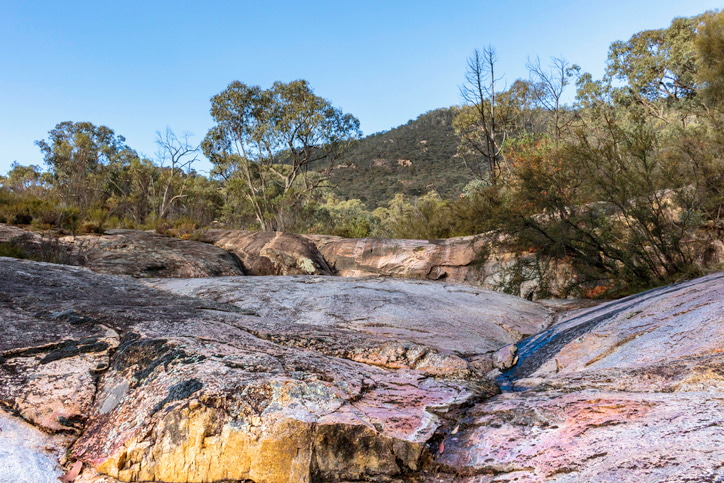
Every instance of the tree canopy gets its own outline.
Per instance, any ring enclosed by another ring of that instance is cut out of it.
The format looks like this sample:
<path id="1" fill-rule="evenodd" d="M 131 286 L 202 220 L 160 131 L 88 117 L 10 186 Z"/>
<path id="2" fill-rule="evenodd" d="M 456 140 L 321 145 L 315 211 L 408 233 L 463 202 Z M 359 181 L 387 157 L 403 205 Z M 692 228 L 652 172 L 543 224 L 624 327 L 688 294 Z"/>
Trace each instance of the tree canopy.
<path id="1" fill-rule="evenodd" d="M 310 164 L 324 159 L 331 164 L 351 142 L 360 136 L 359 122 L 355 117 L 332 106 L 330 102 L 316 95 L 306 81 L 298 80 L 288 83 L 276 82 L 267 90 L 236 81 L 211 99 L 211 115 L 217 124 L 208 133 L 202 145 L 204 152 L 215 166 L 215 173 L 227 179 L 232 177 L 242 180 L 244 196 L 251 203 L 257 220 L 262 229 L 280 229 L 284 227 L 283 212 L 301 201 L 317 187 L 322 177 L 309 175 Z"/>

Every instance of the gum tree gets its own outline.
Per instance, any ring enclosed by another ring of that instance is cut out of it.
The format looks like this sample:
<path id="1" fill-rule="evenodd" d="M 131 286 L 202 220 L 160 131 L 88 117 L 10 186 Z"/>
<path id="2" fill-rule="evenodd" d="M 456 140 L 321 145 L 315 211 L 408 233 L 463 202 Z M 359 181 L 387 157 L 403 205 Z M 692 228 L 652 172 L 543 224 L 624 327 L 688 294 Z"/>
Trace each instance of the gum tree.
<path id="1" fill-rule="evenodd" d="M 249 203 L 262 230 L 285 229 L 285 212 L 296 209 L 320 184 L 325 177 L 311 170 L 317 166 L 330 165 L 352 141 L 360 136 L 359 121 L 353 116 L 333 107 L 329 101 L 315 95 L 306 80 L 297 80 L 289 83 L 275 82 L 269 90 L 247 85 L 238 81 L 233 82 L 223 91 L 211 98 L 211 114 L 216 124 L 208 133 L 202 144 L 203 151 L 215 166 L 214 173 L 223 179 L 227 188 L 239 190 Z"/>

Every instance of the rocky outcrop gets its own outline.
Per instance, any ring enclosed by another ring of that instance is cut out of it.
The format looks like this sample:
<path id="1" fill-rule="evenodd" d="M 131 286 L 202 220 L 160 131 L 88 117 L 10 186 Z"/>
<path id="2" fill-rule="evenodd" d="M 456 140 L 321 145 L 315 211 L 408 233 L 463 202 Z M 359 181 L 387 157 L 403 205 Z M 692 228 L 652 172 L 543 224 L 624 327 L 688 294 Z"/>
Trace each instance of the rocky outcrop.
<path id="1" fill-rule="evenodd" d="M 487 289 L 504 290 L 529 298 L 540 297 L 539 273 L 526 267 L 534 265 L 534 254 L 515 254 L 507 251 L 505 241 L 492 235 L 483 235 L 436 240 L 351 239 L 329 236 L 213 229 L 198 231 L 195 235 L 202 243 L 136 230 L 108 230 L 102 236 L 88 235 L 56 239 L 5 225 L 0 225 L 0 239 L 22 240 L 22 246 L 42 256 L 30 256 L 34 259 L 87 266 L 96 272 L 140 277 L 171 277 L 180 278 L 242 275 L 338 275 L 346 277 L 384 277 L 470 283 Z M 570 267 L 550 262 L 546 276 L 548 295 L 566 295 L 572 279 Z"/>
<path id="2" fill-rule="evenodd" d="M 255 232 L 239 230 L 223 230 L 213 229 L 203 231 L 201 235 L 203 241 L 210 243 L 231 253 L 239 259 L 246 273 L 250 275 L 332 275 L 332 271 L 314 244 L 302 236 L 288 233 L 276 232 Z"/>
<path id="3" fill-rule="evenodd" d="M 355 277 L 366 276 L 381 276 L 419 279 L 478 282 L 485 277 L 482 262 L 478 257 L 480 250 L 488 241 L 482 236 L 457 237 L 441 240 L 399 240 L 370 238 L 354 239 L 317 235 L 304 235 L 313 242 L 324 258 L 339 275 Z"/>
<path id="4" fill-rule="evenodd" d="M 116 229 L 106 231 L 102 236 L 86 235 L 60 238 L 62 243 L 76 247 L 82 252 L 85 266 L 97 272 L 118 275 L 129 275 L 135 277 L 180 277 L 184 278 L 226 276 L 243 274 L 235 259 L 227 252 L 204 243 L 170 237 L 150 231 Z"/>
<path id="5" fill-rule="evenodd" d="M 0 339 L 0 402 L 3 407 L 43 430 L 75 438 L 67 454 L 71 461 L 83 461 L 86 467 L 80 481 L 147 481 L 192 482 L 249 480 L 257 482 L 355 480 L 382 481 L 418 473 L 430 460 L 429 444 L 452 411 L 493 395 L 498 389 L 475 361 L 452 349 L 456 314 L 450 313 L 448 340 L 434 345 L 424 338 L 412 339 L 412 323 L 400 328 L 401 336 L 393 339 L 395 318 L 380 333 L 342 324 L 315 324 L 310 320 L 253 314 L 249 308 L 210 300 L 171 294 L 139 284 L 128 277 L 99 275 L 83 268 L 0 258 L 0 310 L 4 338 Z M 489 299 L 496 324 L 486 320 L 486 307 L 479 307 L 481 325 L 518 327 L 520 333 L 542 326 L 547 312 L 530 303 L 495 294 Z M 505 322 L 494 314 L 512 304 L 522 310 Z M 438 297 L 441 312 L 448 311 L 445 289 Z M 486 294 L 456 294 L 454 289 L 449 296 L 476 298 Z M 465 325 L 459 341 L 469 338 L 472 327 Z M 368 291 L 387 293 L 382 283 Z M 307 296 L 318 291 L 312 282 Z M 515 332 L 501 329 L 509 338 Z M 48 473 L 57 476 L 57 466 Z"/>
<path id="6" fill-rule="evenodd" d="M 375 238 L 351 239 L 320 235 L 303 235 L 315 244 L 328 264 L 341 276 L 358 277 L 381 276 L 397 278 L 439 280 L 454 282 L 463 282 L 494 290 L 506 289 L 528 298 L 540 296 L 539 278 L 541 274 L 530 268 L 535 265 L 535 255 L 528 253 L 513 253 L 509 251 L 503 237 L 492 234 L 475 235 L 436 240 L 379 239 Z M 573 280 L 572 271 L 565 263 L 551 263 L 547 267 L 546 280 L 548 294 L 561 296 L 566 294 Z M 514 286 L 512 282 L 521 276 L 525 279 Z"/>
<path id="7" fill-rule="evenodd" d="M 498 482 L 506 481 L 615 482 L 716 481 L 724 478 L 724 430 L 721 417 L 721 402 L 724 396 L 724 274 L 720 274 L 652 291 L 568 315 L 561 322 L 518 345 L 520 362 L 500 378 L 502 387 L 508 391 L 461 414 L 440 443 L 435 457 L 438 471 L 428 474 L 428 481 Z"/>
<path id="8" fill-rule="evenodd" d="M 152 277 L 180 277 L 187 278 L 244 275 L 234 257 L 224 250 L 200 242 L 183 240 L 147 231 L 118 229 L 108 230 L 102 235 L 56 236 L 50 232 L 39 233 L 0 223 L 0 243 L 6 244 L 6 251 L 15 257 L 73 265 L 83 265 L 97 272 L 118 275 L 128 275 L 139 278 Z"/>
<path id="9" fill-rule="evenodd" d="M 505 482 L 603 482 L 718 481 L 724 479 L 724 430 L 721 417 L 724 383 L 724 273 L 646 292 L 626 299 L 558 314 L 549 328 L 550 310 L 539 304 L 466 286 L 436 282 L 322 277 L 226 277 L 211 279 L 146 279 L 143 284 L 126 277 L 100 275 L 84 269 L 0 257 L 0 481 L 51 481 L 81 461 L 79 483 L 252 481 Z M 548 301 L 545 305 L 562 311 L 576 304 Z"/>
<path id="10" fill-rule="evenodd" d="M 266 339 L 289 346 L 310 347 L 330 355 L 340 356 L 361 362 L 392 367 L 407 367 L 410 363 L 414 368 L 442 376 L 469 371 L 467 361 L 474 360 L 477 367 L 492 369 L 491 354 L 502 347 L 539 332 L 549 324 L 549 312 L 541 306 L 516 297 L 458 284 L 382 279 L 342 279 L 338 277 L 232 277 L 188 280 L 178 279 L 150 280 L 149 285 L 177 293 L 236 305 L 245 311 L 276 322 L 270 326 L 259 324 L 254 331 Z M 373 346 L 365 347 L 365 341 L 373 341 Z"/>
<path id="11" fill-rule="evenodd" d="M 0 240 L 1 248 L 0 253 L 19 258 L 25 258 L 56 263 L 78 265 L 83 263 L 83 257 L 81 251 L 76 246 L 60 242 L 52 233 L 38 233 L 10 225 L 0 223 Z"/>

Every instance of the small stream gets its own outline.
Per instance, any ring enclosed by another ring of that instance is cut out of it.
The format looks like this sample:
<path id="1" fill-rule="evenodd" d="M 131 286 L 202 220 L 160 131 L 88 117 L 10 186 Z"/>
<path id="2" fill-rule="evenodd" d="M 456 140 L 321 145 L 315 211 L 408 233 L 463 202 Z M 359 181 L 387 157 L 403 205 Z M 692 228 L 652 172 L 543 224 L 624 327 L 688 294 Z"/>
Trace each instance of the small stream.
<path id="1" fill-rule="evenodd" d="M 561 349 L 572 341 L 595 329 L 599 325 L 612 319 L 623 312 L 629 311 L 642 302 L 680 290 L 682 285 L 689 282 L 682 282 L 672 285 L 656 288 L 615 301 L 608 302 L 591 309 L 575 310 L 576 314 L 569 318 L 565 317 L 547 329 L 535 335 L 522 340 L 516 344 L 518 351 L 518 363 L 514 366 L 496 378 L 502 392 L 523 391 L 527 388 L 516 387 L 516 382 L 533 374 L 546 362 L 552 359 Z M 724 274 L 720 274 L 711 278 L 714 279 L 724 278 Z"/>

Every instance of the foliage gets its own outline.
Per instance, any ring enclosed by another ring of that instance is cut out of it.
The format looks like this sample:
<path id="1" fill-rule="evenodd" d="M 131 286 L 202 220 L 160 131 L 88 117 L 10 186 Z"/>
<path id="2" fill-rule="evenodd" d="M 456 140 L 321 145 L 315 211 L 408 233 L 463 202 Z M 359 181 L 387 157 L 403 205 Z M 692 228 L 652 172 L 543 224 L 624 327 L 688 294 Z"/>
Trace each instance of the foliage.
<path id="1" fill-rule="evenodd" d="M 249 203 L 262 230 L 283 229 L 287 226 L 285 212 L 299 208 L 324 178 L 311 176 L 307 173 L 311 164 L 324 160 L 331 164 L 351 141 L 359 136 L 359 120 L 333 107 L 328 101 L 315 95 L 306 81 L 299 80 L 285 84 L 277 81 L 268 91 L 236 81 L 212 99 L 211 115 L 218 124 L 210 130 L 202 144 L 204 152 L 215 166 L 214 174 L 233 186 Z"/>
<path id="2" fill-rule="evenodd" d="M 112 171 L 138 157 L 136 153 L 127 146 L 123 136 L 116 136 L 113 130 L 105 126 L 96 126 L 87 122 L 76 123 L 68 121 L 60 123 L 49 133 L 49 140 L 35 141 L 44 155 L 44 159 L 52 176 L 52 182 L 57 195 L 65 206 L 75 206 L 83 210 L 118 190 L 112 176 L 106 176 L 106 171 Z"/>
<path id="3" fill-rule="evenodd" d="M 697 95 L 696 77 L 697 73 L 698 57 L 695 45 L 696 29 L 702 16 L 689 18 L 675 18 L 669 28 L 639 32 L 626 42 L 616 41 L 610 47 L 606 72 L 609 79 L 625 83 L 618 95 L 628 96 L 646 109 L 649 115 L 667 123 L 672 121 L 671 114 L 676 113 L 685 125 L 688 112 L 684 110 L 671 110 L 685 108 L 685 104 Z"/>
<path id="4" fill-rule="evenodd" d="M 695 44 L 699 57 L 698 69 L 696 75 L 696 80 L 701 84 L 703 96 L 707 102 L 715 105 L 724 102 L 724 66 L 724 12 L 708 12 L 700 17 Z"/>
<path id="5" fill-rule="evenodd" d="M 611 45 L 604 78 L 597 79 L 554 57 L 549 67 L 530 61 L 531 80 L 519 80 L 501 90 L 492 46 L 470 57 L 462 93 L 466 105 L 431 111 L 402 126 L 359 140 L 359 121 L 314 94 L 306 81 L 278 82 L 266 90 L 236 82 L 211 99 L 215 124 L 200 146 L 215 166 L 209 179 L 190 169 L 198 150 L 187 135 L 159 134 L 159 154 L 154 161 L 139 157 L 112 129 L 87 123 L 61 122 L 40 145 L 49 171 L 14 164 L 8 175 L 0 178 L 0 221 L 74 233 L 95 232 L 116 226 L 152 229 L 184 238 L 193 238 L 198 228 L 211 225 L 237 228 L 272 229 L 353 237 L 383 237 L 429 239 L 489 232 L 519 259 L 504 272 L 499 289 L 532 296 L 548 295 L 552 276 L 562 264 L 572 270 L 571 286 L 584 296 L 619 295 L 689 277 L 711 269 L 710 248 L 724 233 L 724 17 L 719 11 L 674 20 L 668 28 L 644 31 Z M 576 78 L 576 103 L 563 104 L 563 91 Z M 476 263 L 482 263 L 492 247 L 482 249 Z"/>

